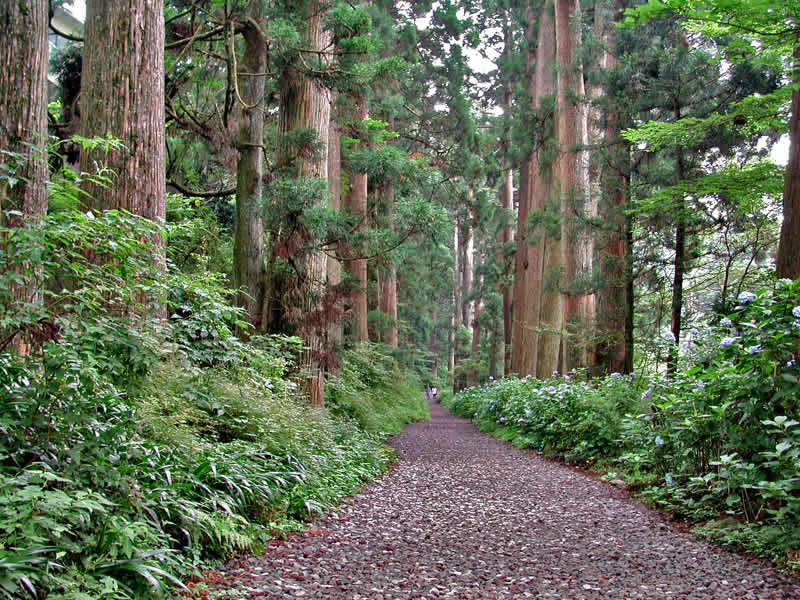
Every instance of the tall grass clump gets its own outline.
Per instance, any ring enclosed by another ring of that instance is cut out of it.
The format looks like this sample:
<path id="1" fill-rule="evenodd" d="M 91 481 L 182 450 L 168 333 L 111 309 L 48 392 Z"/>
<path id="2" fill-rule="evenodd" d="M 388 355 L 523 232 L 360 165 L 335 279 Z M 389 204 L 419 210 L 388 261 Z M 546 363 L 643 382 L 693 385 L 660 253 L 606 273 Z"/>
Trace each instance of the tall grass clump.
<path id="1" fill-rule="evenodd" d="M 800 371 L 797 361 L 800 344 L 800 281 L 779 280 L 770 288 L 740 294 L 732 314 L 715 317 L 703 339 L 698 340 L 694 360 L 669 379 L 662 375 L 640 376 L 614 374 L 586 381 L 566 376 L 544 380 L 508 378 L 482 387 L 464 390 L 444 401 L 451 411 L 474 420 L 480 427 L 516 444 L 608 470 L 610 479 L 622 479 L 655 504 L 700 524 L 700 534 L 797 566 L 800 549 Z"/>

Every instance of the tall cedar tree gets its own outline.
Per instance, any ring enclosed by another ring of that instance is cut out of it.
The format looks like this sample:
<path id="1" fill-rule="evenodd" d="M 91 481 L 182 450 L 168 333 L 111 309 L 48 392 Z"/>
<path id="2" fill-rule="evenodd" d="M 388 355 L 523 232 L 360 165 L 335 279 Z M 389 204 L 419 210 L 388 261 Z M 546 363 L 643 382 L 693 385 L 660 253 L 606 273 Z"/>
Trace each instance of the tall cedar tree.
<path id="1" fill-rule="evenodd" d="M 4 75 L 0 79 L 0 151 L 0 216 L 0 227 L 20 227 L 43 216 L 47 209 L 47 166 L 45 145 L 47 133 L 47 83 L 48 51 L 47 38 L 48 4 L 45 0 L 21 0 L 0 2 L 0 60 L 4 66 Z M 35 276 L 22 276 L 11 292 L 11 296 L 20 303 L 31 304 L 40 301 L 40 288 Z M 24 336 L 16 336 L 15 345 L 18 351 L 26 352 Z M 0 250 L 4 242 L 0 238 Z"/>
<path id="2" fill-rule="evenodd" d="M 111 135 L 124 145 L 105 154 L 102 149 L 82 152 L 80 165 L 82 171 L 93 171 L 101 164 L 113 170 L 113 184 L 105 186 L 87 182 L 91 208 L 99 210 L 122 209 L 157 222 L 165 219 L 165 123 L 164 100 L 164 3 L 156 0 L 132 0 L 125 2 L 114 0 L 88 0 L 85 26 L 81 99 L 82 135 L 86 137 Z"/>

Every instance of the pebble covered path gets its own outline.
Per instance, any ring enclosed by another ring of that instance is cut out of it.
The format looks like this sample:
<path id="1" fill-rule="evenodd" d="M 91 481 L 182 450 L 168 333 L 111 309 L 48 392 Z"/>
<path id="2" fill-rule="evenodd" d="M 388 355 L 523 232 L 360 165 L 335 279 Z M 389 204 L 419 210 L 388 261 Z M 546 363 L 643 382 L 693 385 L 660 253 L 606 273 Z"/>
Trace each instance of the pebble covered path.
<path id="1" fill-rule="evenodd" d="M 400 458 L 395 468 L 335 512 L 315 522 L 310 530 L 268 548 L 266 554 L 229 563 L 212 597 L 266 599 L 309 598 L 317 600 L 460 599 L 732 599 L 800 599 L 800 583 L 776 572 L 766 563 L 711 546 L 676 528 L 611 486 L 481 433 L 467 420 L 450 415 L 436 403 L 431 406 L 432 422 L 412 425 L 391 440 Z"/>

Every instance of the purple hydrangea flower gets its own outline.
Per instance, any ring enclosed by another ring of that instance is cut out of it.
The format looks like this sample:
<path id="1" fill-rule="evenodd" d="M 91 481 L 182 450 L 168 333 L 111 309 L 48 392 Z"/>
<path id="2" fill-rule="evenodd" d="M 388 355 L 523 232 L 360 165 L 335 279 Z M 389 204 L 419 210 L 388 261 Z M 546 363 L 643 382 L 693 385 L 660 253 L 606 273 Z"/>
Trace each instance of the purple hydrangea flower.
<path id="1" fill-rule="evenodd" d="M 786 363 L 786 366 L 789 368 L 794 367 L 796 363 L 795 359 L 792 359 Z"/>
<path id="2" fill-rule="evenodd" d="M 556 390 L 555 386 L 549 386 L 545 388 L 544 387 L 544 391 L 552 393 L 555 393 L 556 391 Z"/>
<path id="3" fill-rule="evenodd" d="M 757 344 L 747 348 L 747 353 L 751 354 L 755 354 L 761 352 L 762 350 L 762 346 L 761 344 Z"/>
<path id="4" fill-rule="evenodd" d="M 720 325 L 725 326 L 729 326 L 733 325 L 733 323 L 731 319 L 727 317 L 725 317 L 720 321 Z"/>
<path id="5" fill-rule="evenodd" d="M 642 393 L 641 398 L 642 400 L 646 400 L 647 399 L 652 395 L 653 391 L 653 389 L 651 388 Z"/>
<path id="6" fill-rule="evenodd" d="M 726 347 L 731 345 L 735 343 L 735 338 L 731 337 L 726 337 L 722 339 L 720 343 L 720 347 Z"/>
<path id="7" fill-rule="evenodd" d="M 754 293 L 747 291 L 742 291 L 737 298 L 737 301 L 741 304 L 746 304 L 750 302 L 756 298 L 756 296 Z"/>
<path id="8" fill-rule="evenodd" d="M 617 378 L 621 376 L 622 375 L 618 372 L 613 372 L 610 374 L 610 378 Z"/>

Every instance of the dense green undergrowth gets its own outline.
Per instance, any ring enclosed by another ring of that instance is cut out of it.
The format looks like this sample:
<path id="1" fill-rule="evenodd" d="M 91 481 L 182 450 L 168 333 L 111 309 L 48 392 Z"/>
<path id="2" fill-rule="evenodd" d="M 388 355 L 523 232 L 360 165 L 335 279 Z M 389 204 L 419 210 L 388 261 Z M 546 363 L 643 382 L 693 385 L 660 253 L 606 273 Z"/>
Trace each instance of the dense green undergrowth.
<path id="1" fill-rule="evenodd" d="M 240 552 L 258 551 L 269 538 L 299 527 L 303 520 L 350 494 L 385 469 L 393 454 L 383 442 L 386 435 L 427 416 L 420 383 L 404 377 L 377 345 L 347 351 L 339 375 L 328 387 L 330 410 L 310 407 L 298 392 L 303 376 L 295 362 L 303 341 L 289 337 L 255 337 L 244 343 L 233 332 L 242 325 L 240 312 L 230 305 L 222 277 L 178 272 L 153 263 L 150 243 L 156 232 L 147 223 L 123 213 L 86 214 L 65 210 L 34 226 L 0 232 L 8 244 L 0 265 L 0 399 L 0 598 L 156 598 L 201 567 Z M 15 298 L 11 285 L 33 278 L 43 283 L 45 298 L 33 303 Z M 15 352 L 11 334 L 23 332 L 30 354 Z"/>
<path id="2" fill-rule="evenodd" d="M 651 502 L 699 524 L 698 533 L 797 567 L 800 539 L 800 369 L 796 363 L 800 333 L 800 282 L 783 281 L 777 281 L 773 289 L 741 294 L 735 312 L 716 321 L 697 342 L 692 363 L 671 378 L 615 374 L 587 381 L 570 375 L 546 380 L 509 378 L 443 398 L 443 404 L 457 414 L 473 419 L 481 428 L 513 443 L 605 471 L 609 480 L 621 479 Z"/>

